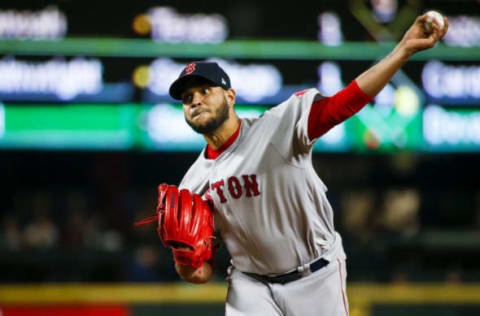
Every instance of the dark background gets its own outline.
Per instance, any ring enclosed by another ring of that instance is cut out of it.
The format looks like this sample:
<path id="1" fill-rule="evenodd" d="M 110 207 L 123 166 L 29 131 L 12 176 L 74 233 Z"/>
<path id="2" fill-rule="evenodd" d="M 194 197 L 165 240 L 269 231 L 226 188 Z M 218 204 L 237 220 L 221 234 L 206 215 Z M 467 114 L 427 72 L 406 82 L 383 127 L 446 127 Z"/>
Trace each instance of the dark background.
<path id="1" fill-rule="evenodd" d="M 134 228 L 133 221 L 152 215 L 155 209 L 157 184 L 165 182 L 177 185 L 198 153 L 19 150 L 0 150 L 0 170 L 2 187 L 0 193 L 0 283 L 75 282 L 149 282 L 178 281 L 170 252 L 164 249 L 157 237 L 153 226 Z M 317 172 L 329 188 L 328 195 L 334 209 L 336 226 L 344 238 L 350 281 L 395 282 L 421 282 L 430 281 L 451 283 L 480 281 L 480 197 L 478 153 L 458 154 L 431 154 L 411 152 L 395 152 L 390 154 L 338 154 L 314 153 L 313 160 Z M 228 39 L 317 40 L 318 26 L 316 22 L 319 13 L 328 10 L 336 12 L 342 20 L 344 41 L 375 41 L 348 9 L 351 1 L 322 1 L 316 4 L 306 1 L 287 3 L 211 1 L 207 4 L 197 1 L 167 1 L 95 2 L 73 1 L 2 1 L 0 9 L 39 10 L 53 4 L 68 16 L 68 37 L 90 37 L 149 38 L 134 33 L 131 24 L 135 16 L 154 6 L 172 6 L 180 13 L 220 13 L 227 19 L 230 31 Z M 480 12 L 479 1 L 431 1 L 398 1 L 400 7 L 409 5 L 420 14 L 431 7 L 453 15 Z M 315 84 L 317 61 L 276 60 L 271 62 L 290 75 L 284 77 L 287 84 Z M 151 62 L 149 58 L 119 58 L 101 57 L 106 64 L 104 78 L 108 82 L 128 80 L 135 65 Z M 343 79 L 346 83 L 369 66 L 373 61 L 342 61 Z M 217 259 L 216 280 L 222 282 L 229 260 L 228 254 L 223 246 Z M 404 67 L 408 73 L 419 79 L 421 62 L 413 62 Z M 402 212 L 403 206 L 409 205 L 407 214 L 391 221 L 391 212 Z M 15 58 L 30 60 L 47 60 L 53 56 L 24 56 Z M 388 211 L 394 202 L 399 204 L 398 210 Z M 141 101 L 138 92 L 134 100 Z M 407 25 L 400 28 L 402 35 Z"/>

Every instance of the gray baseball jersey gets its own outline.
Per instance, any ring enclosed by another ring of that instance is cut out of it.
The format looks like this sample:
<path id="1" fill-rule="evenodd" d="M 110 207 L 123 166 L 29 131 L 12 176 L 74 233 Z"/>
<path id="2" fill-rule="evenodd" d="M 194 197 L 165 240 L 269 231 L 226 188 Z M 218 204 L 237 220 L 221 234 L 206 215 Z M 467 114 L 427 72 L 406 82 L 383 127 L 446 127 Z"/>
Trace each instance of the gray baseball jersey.
<path id="1" fill-rule="evenodd" d="M 186 174 L 179 186 L 200 194 L 213 202 L 215 211 L 215 228 L 220 234 L 232 258 L 232 264 L 240 271 L 272 275 L 286 273 L 322 257 L 330 261 L 340 258 L 345 258 L 340 237 L 334 230 L 332 209 L 326 197 L 326 187 L 314 170 L 311 160 L 312 148 L 316 139 L 310 139 L 308 135 L 308 117 L 312 103 L 322 98 L 317 89 L 310 89 L 294 95 L 281 104 L 265 112 L 261 117 L 253 119 L 243 119 L 237 139 L 216 159 L 205 159 L 205 149 Z"/>

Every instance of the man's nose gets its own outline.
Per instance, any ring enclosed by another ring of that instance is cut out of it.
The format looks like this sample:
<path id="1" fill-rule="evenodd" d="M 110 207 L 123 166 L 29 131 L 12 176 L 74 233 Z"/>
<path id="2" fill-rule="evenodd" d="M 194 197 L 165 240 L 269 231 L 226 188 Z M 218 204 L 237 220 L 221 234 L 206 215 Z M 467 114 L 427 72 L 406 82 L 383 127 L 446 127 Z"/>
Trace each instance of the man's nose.
<path id="1" fill-rule="evenodd" d="M 193 93 L 192 98 L 192 105 L 195 106 L 200 104 L 202 100 L 203 96 L 198 92 L 194 92 L 196 93 Z"/>

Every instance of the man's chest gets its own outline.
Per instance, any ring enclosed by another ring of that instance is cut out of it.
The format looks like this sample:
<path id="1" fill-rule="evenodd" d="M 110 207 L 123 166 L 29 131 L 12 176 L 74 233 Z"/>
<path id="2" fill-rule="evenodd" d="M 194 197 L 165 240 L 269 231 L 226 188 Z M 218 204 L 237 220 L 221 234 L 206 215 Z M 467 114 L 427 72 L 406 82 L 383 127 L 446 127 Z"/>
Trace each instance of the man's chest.
<path id="1" fill-rule="evenodd" d="M 217 210 L 221 210 L 228 211 L 234 209 L 240 211 L 244 208 L 251 208 L 256 206 L 263 199 L 272 199 L 276 197 L 271 194 L 281 194 L 282 190 L 288 190 L 288 183 L 298 176 L 299 169 L 288 165 L 272 144 L 267 144 L 264 146 L 248 147 L 244 148 L 240 147 L 215 161 L 209 163 L 207 167 L 202 168 L 201 172 L 196 172 L 196 179 L 189 179 L 189 188 L 200 194 L 207 200 L 211 201 Z"/>

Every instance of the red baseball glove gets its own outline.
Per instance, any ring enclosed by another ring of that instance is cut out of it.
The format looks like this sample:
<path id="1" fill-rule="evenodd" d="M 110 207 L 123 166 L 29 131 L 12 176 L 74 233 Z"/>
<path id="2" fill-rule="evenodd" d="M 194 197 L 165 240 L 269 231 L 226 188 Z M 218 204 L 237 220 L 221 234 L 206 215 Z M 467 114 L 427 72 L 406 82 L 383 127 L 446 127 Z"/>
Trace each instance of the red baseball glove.
<path id="1" fill-rule="evenodd" d="M 146 224 L 154 221 L 158 221 L 157 231 L 161 240 L 166 247 L 172 249 L 175 261 L 183 265 L 189 265 L 197 268 L 202 266 L 205 261 L 209 260 L 212 254 L 213 224 L 213 214 L 208 203 L 201 198 L 200 195 L 191 193 L 187 190 L 183 189 L 179 191 L 177 187 L 172 185 L 162 184 L 158 188 L 159 195 L 156 215 L 143 221 L 135 223 L 136 226 Z"/>

